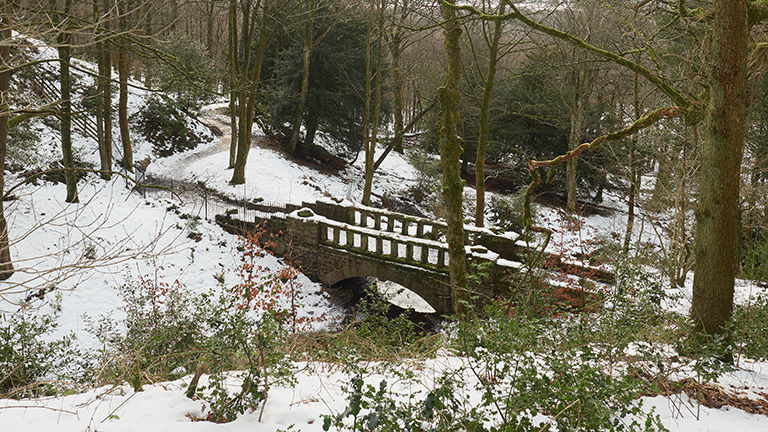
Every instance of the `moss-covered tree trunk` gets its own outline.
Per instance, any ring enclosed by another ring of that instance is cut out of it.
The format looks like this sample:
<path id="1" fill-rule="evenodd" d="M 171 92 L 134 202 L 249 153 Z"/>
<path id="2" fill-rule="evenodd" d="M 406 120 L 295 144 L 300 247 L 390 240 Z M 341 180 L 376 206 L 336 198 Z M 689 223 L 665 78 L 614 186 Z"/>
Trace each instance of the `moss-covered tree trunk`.
<path id="1" fill-rule="evenodd" d="M 10 46 L 6 44 L 0 44 L 0 195 L 5 195 L 4 178 L 7 150 L 8 124 L 10 113 L 10 106 L 8 102 L 10 95 L 10 80 L 12 72 L 10 66 Z M 6 280 L 13 274 L 14 270 L 11 258 L 7 220 L 4 214 L 4 200 L 0 198 L 0 280 Z M 10 2 L 4 2 L 0 7 L 0 37 L 5 41 L 10 41 L 11 35 Z"/>
<path id="2" fill-rule="evenodd" d="M 739 242 L 740 236 L 739 200 L 740 168 L 743 151 L 747 89 L 747 63 L 749 39 L 748 4 L 747 0 L 714 0 L 711 48 L 710 90 L 705 120 L 705 140 L 701 157 L 701 183 L 696 213 L 695 258 L 695 273 L 693 286 L 692 317 L 698 330 L 710 334 L 722 333 L 725 323 L 731 316 L 733 307 L 734 279 L 738 268 L 740 256 Z"/>
<path id="3" fill-rule="evenodd" d="M 465 238 L 463 222 L 463 208 L 462 203 L 464 182 L 460 176 L 462 141 L 457 132 L 460 116 L 460 82 L 462 70 L 460 40 L 462 30 L 454 9 L 441 4 L 441 10 L 444 20 L 443 27 L 447 60 L 446 84 L 439 89 L 439 97 L 443 115 L 439 129 L 439 142 L 442 172 L 442 192 L 446 213 L 448 250 L 450 262 L 449 267 L 451 282 L 451 296 L 454 310 L 461 319 L 467 312 L 465 305 L 470 300 L 467 285 Z"/>
<path id="4" fill-rule="evenodd" d="M 580 90 L 575 90 L 573 99 L 570 108 L 570 130 L 568 144 L 569 151 L 576 149 L 581 143 L 584 113 L 584 95 Z M 577 180 L 578 156 L 568 160 L 566 167 L 566 187 L 567 199 L 566 206 L 567 210 L 573 212 L 576 210 L 577 193 Z"/>
<path id="5" fill-rule="evenodd" d="M 124 46 L 125 42 L 124 40 L 118 50 L 119 97 L 118 106 L 118 117 L 123 153 L 124 164 L 127 171 L 133 173 L 133 152 L 131 143 L 127 109 L 128 89 L 128 79 L 129 75 L 128 66 L 127 51 Z M 129 6 L 124 0 L 118 2 L 119 24 L 121 32 L 127 31 L 128 27 L 126 14 Z"/>
<path id="6" fill-rule="evenodd" d="M 369 161 L 372 157 L 371 144 L 371 136 L 370 132 L 371 124 L 372 74 L 372 17 L 369 16 L 366 23 L 365 85 L 364 90 L 363 127 L 363 142 L 365 163 L 363 196 L 361 201 L 363 205 L 370 205 L 370 199 L 373 173 L 373 169 L 369 170 Z M 372 6 L 371 11 L 370 15 L 372 15 Z"/>
<path id="7" fill-rule="evenodd" d="M 112 129 L 113 125 L 112 92 L 111 86 L 112 76 L 112 66 L 111 44 L 107 39 L 100 42 L 99 59 L 99 76 L 98 83 L 101 100 L 101 111 L 103 135 L 103 139 L 100 145 L 100 149 L 102 177 L 107 180 L 111 178 L 111 173 L 113 166 L 113 140 Z M 108 29 L 110 25 L 109 20 L 110 0 L 103 0 L 102 6 L 105 20 L 105 25 Z"/>
<path id="8" fill-rule="evenodd" d="M 55 18 L 55 24 L 59 26 L 57 35 L 60 75 L 61 102 L 59 111 L 61 140 L 65 182 L 67 187 L 66 203 L 75 203 L 79 202 L 77 190 L 77 178 L 75 170 L 72 146 L 71 128 L 72 120 L 71 97 L 71 76 L 70 71 L 71 49 L 71 36 L 68 23 L 72 8 L 72 0 L 65 0 L 63 14 L 56 9 L 56 1 L 52 0 L 50 4 Z"/>
<path id="9" fill-rule="evenodd" d="M 494 29 L 489 50 L 488 69 L 484 85 L 479 116 L 479 128 L 477 150 L 475 165 L 476 202 L 475 223 L 477 227 L 483 227 L 485 215 L 485 160 L 489 136 L 490 118 L 490 103 L 493 92 L 498 59 L 499 43 L 501 37 L 502 25 L 502 21 L 499 20 L 494 23 Z M 505 3 L 501 2 L 499 9 L 499 14 L 503 15 L 505 11 Z"/>
<path id="10" fill-rule="evenodd" d="M 635 202 L 641 179 L 638 170 L 636 158 L 637 135 L 633 135 L 630 139 L 628 145 L 628 177 L 630 184 L 628 195 L 627 225 L 623 245 L 623 251 L 627 256 L 629 253 L 634 226 L 635 212 Z M 635 121 L 640 118 L 642 114 L 640 104 L 638 74 L 635 72 L 633 86 L 633 97 L 634 119 Z"/>
<path id="11" fill-rule="evenodd" d="M 375 151 L 377 142 L 382 105 L 382 85 L 383 79 L 382 75 L 383 61 L 384 27 L 384 11 L 385 3 L 378 7 L 379 18 L 378 23 L 378 35 L 376 47 L 376 70 L 374 75 L 375 85 L 373 101 L 373 114 L 371 120 L 370 135 L 367 140 L 367 145 L 365 151 L 365 177 L 363 199 L 363 205 L 370 205 L 372 191 L 373 177 L 375 170 Z M 366 78 L 368 81 L 366 98 L 370 100 L 371 58 L 371 30 L 368 31 Z"/>

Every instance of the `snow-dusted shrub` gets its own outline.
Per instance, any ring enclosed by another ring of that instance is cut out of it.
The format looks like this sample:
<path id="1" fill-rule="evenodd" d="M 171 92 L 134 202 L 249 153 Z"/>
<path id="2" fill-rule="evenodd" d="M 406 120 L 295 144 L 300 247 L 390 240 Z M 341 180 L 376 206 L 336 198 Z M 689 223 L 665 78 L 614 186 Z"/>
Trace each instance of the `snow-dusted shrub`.
<path id="1" fill-rule="evenodd" d="M 202 329 L 199 325 L 201 313 L 197 304 L 181 283 L 177 281 L 169 283 L 155 276 L 143 275 L 136 280 L 130 280 L 117 289 L 124 301 L 125 320 L 122 324 L 108 317 L 101 317 L 97 323 L 91 323 L 89 331 L 99 337 L 103 347 L 100 379 L 108 382 L 121 383 L 127 381 L 137 390 L 141 389 L 143 381 L 149 379 L 153 381 L 175 378 L 194 369 L 201 354 Z M 120 327 L 125 326 L 125 333 Z"/>
<path id="2" fill-rule="evenodd" d="M 52 341 L 47 336 L 57 328 L 57 320 L 60 312 L 58 299 L 53 304 L 53 312 L 47 314 L 41 313 L 28 304 L 23 304 L 18 312 L 0 314 L 0 398 L 24 398 L 59 394 L 86 378 L 90 369 L 85 356 L 74 347 L 75 335 L 71 334 Z"/>
<path id="3" fill-rule="evenodd" d="M 507 196 L 492 196 L 489 210 L 491 214 L 490 219 L 493 223 L 502 228 L 509 231 L 515 231 L 521 233 L 525 231 L 525 225 L 523 217 L 525 189 L 522 189 L 515 194 Z M 536 208 L 535 204 L 531 203 L 531 213 L 533 224 L 536 224 Z"/>
<path id="4" fill-rule="evenodd" d="M 29 126 L 29 122 L 23 122 L 13 128 L 9 129 L 8 133 L 7 150 L 7 162 L 10 167 L 16 166 L 25 168 L 36 165 L 39 161 L 39 157 L 37 151 L 37 146 L 40 138 L 36 132 Z"/>
<path id="5" fill-rule="evenodd" d="M 544 318 L 540 319 L 526 318 L 516 314 L 515 309 L 491 305 L 486 311 L 489 317 L 481 322 L 462 324 L 456 340 L 456 348 L 468 357 L 469 369 L 476 380 L 475 388 L 483 394 L 480 406 L 481 418 L 500 418 L 502 425 L 515 425 L 522 430 L 541 430 L 541 424 L 535 426 L 537 413 L 550 416 L 553 430 L 652 430 L 663 429 L 656 416 L 643 414 L 638 399 L 648 384 L 614 365 L 615 359 L 606 358 L 601 350 L 592 345 L 601 339 L 592 324 L 597 318 L 593 316 L 574 317 L 569 320 Z M 507 430 L 502 427 L 489 430 Z"/>
<path id="6" fill-rule="evenodd" d="M 590 347 L 592 329 L 559 319 L 532 319 L 519 316 L 506 306 L 492 305 L 486 311 L 487 317 L 457 324 L 452 342 L 456 356 L 439 376 L 428 380 L 413 371 L 386 370 L 396 377 L 392 380 L 365 380 L 372 372 L 359 366 L 349 368 L 349 380 L 345 389 L 348 401 L 346 409 L 336 415 L 324 415 L 323 430 L 392 432 L 425 430 L 434 431 L 486 431 L 490 432 L 558 430 L 563 431 L 641 431 L 664 430 L 657 415 L 644 413 L 638 400 L 646 389 L 646 382 L 601 358 L 601 352 Z"/>
<path id="7" fill-rule="evenodd" d="M 289 266 L 280 272 L 269 272 L 259 265 L 259 259 L 267 253 L 264 248 L 267 239 L 262 239 L 267 232 L 263 229 L 258 229 L 241 239 L 242 260 L 239 270 L 239 283 L 217 296 L 205 295 L 202 302 L 205 306 L 204 323 L 208 335 L 205 341 L 206 355 L 204 360 L 210 370 L 208 385 L 197 390 L 197 396 L 210 401 L 208 420 L 216 422 L 232 421 L 248 410 L 264 409 L 271 387 L 275 385 L 292 385 L 294 381 L 294 368 L 289 356 L 288 336 L 299 329 L 300 323 L 296 315 L 298 306 L 295 279 L 299 272 Z M 233 396 L 228 390 L 227 384 L 231 379 L 240 380 L 240 389 Z M 226 371 L 238 370 L 232 374 Z"/>
<path id="8" fill-rule="evenodd" d="M 149 98 L 145 106 L 136 114 L 134 119 L 140 131 L 153 146 L 154 153 L 158 156 L 163 157 L 169 156 L 175 153 L 193 149 L 203 141 L 201 137 L 197 136 L 189 127 L 186 116 L 173 101 L 154 96 Z"/>

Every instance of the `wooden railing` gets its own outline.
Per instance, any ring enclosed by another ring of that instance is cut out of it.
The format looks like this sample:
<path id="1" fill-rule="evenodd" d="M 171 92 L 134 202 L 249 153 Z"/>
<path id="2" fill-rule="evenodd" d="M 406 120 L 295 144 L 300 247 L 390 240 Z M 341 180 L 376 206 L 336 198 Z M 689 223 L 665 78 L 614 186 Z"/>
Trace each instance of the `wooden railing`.
<path id="1" fill-rule="evenodd" d="M 47 73 L 36 74 L 32 78 L 33 82 L 37 85 L 41 93 L 51 102 L 55 102 L 61 98 L 61 93 L 59 88 L 55 85 L 52 77 Z M 77 127 L 83 136 L 88 138 L 97 139 L 97 135 L 96 125 L 92 123 L 86 111 L 72 111 L 72 124 Z M 75 106 L 74 99 L 72 105 Z"/>
<path id="2" fill-rule="evenodd" d="M 449 261 L 447 245 L 437 241 L 412 237 L 390 231 L 380 231 L 376 228 L 371 229 L 332 221 L 321 221 L 319 225 L 320 233 L 320 244 L 327 245 L 358 253 L 375 256 L 391 261 L 431 268 L 444 271 L 448 266 Z"/>

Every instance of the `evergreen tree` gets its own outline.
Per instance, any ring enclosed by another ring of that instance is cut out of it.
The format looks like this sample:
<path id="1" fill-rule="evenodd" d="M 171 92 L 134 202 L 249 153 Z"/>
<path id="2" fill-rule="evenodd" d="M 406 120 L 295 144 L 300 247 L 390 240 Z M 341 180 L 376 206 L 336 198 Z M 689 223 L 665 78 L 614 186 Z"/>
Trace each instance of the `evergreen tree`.
<path id="1" fill-rule="evenodd" d="M 299 143 L 299 151 L 313 145 L 317 130 L 321 130 L 346 145 L 349 151 L 356 152 L 362 148 L 364 126 L 363 121 L 365 77 L 365 45 L 366 23 L 362 18 L 353 16 L 343 21 L 335 21 L 330 10 L 320 11 L 315 22 L 315 33 L 324 35 L 323 39 L 312 49 L 311 56 L 308 92 L 302 116 L 306 131 L 303 143 Z M 303 45 L 300 39 L 287 40 L 277 57 L 274 68 L 275 77 L 270 94 L 272 103 L 270 108 L 273 121 L 278 125 L 289 124 L 293 127 L 297 115 L 303 71 L 302 66 Z"/>

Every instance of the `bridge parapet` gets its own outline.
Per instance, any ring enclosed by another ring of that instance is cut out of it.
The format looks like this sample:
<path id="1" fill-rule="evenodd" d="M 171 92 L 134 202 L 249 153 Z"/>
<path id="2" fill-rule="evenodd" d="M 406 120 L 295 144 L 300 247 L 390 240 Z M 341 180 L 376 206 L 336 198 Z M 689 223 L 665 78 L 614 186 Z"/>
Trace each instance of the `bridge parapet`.
<path id="1" fill-rule="evenodd" d="M 326 245 L 364 254 L 383 257 L 390 261 L 419 266 L 441 271 L 446 271 L 449 263 L 447 245 L 438 241 L 407 236 L 393 232 L 383 231 L 351 225 L 326 219 L 320 221 L 320 243 Z"/>
<path id="2" fill-rule="evenodd" d="M 398 233 L 405 236 L 434 240 L 445 241 L 445 234 L 447 230 L 447 224 L 439 220 L 407 215 L 382 209 L 360 205 L 341 199 L 321 199 L 314 203 L 304 203 L 304 205 L 313 209 L 318 214 L 332 220 L 355 226 L 393 233 Z M 523 251 L 531 247 L 522 240 L 523 236 L 513 231 L 500 232 L 486 228 L 479 228 L 472 225 L 465 225 L 466 245 L 482 245 L 489 249 L 499 252 L 502 257 L 509 260 L 520 259 Z"/>

